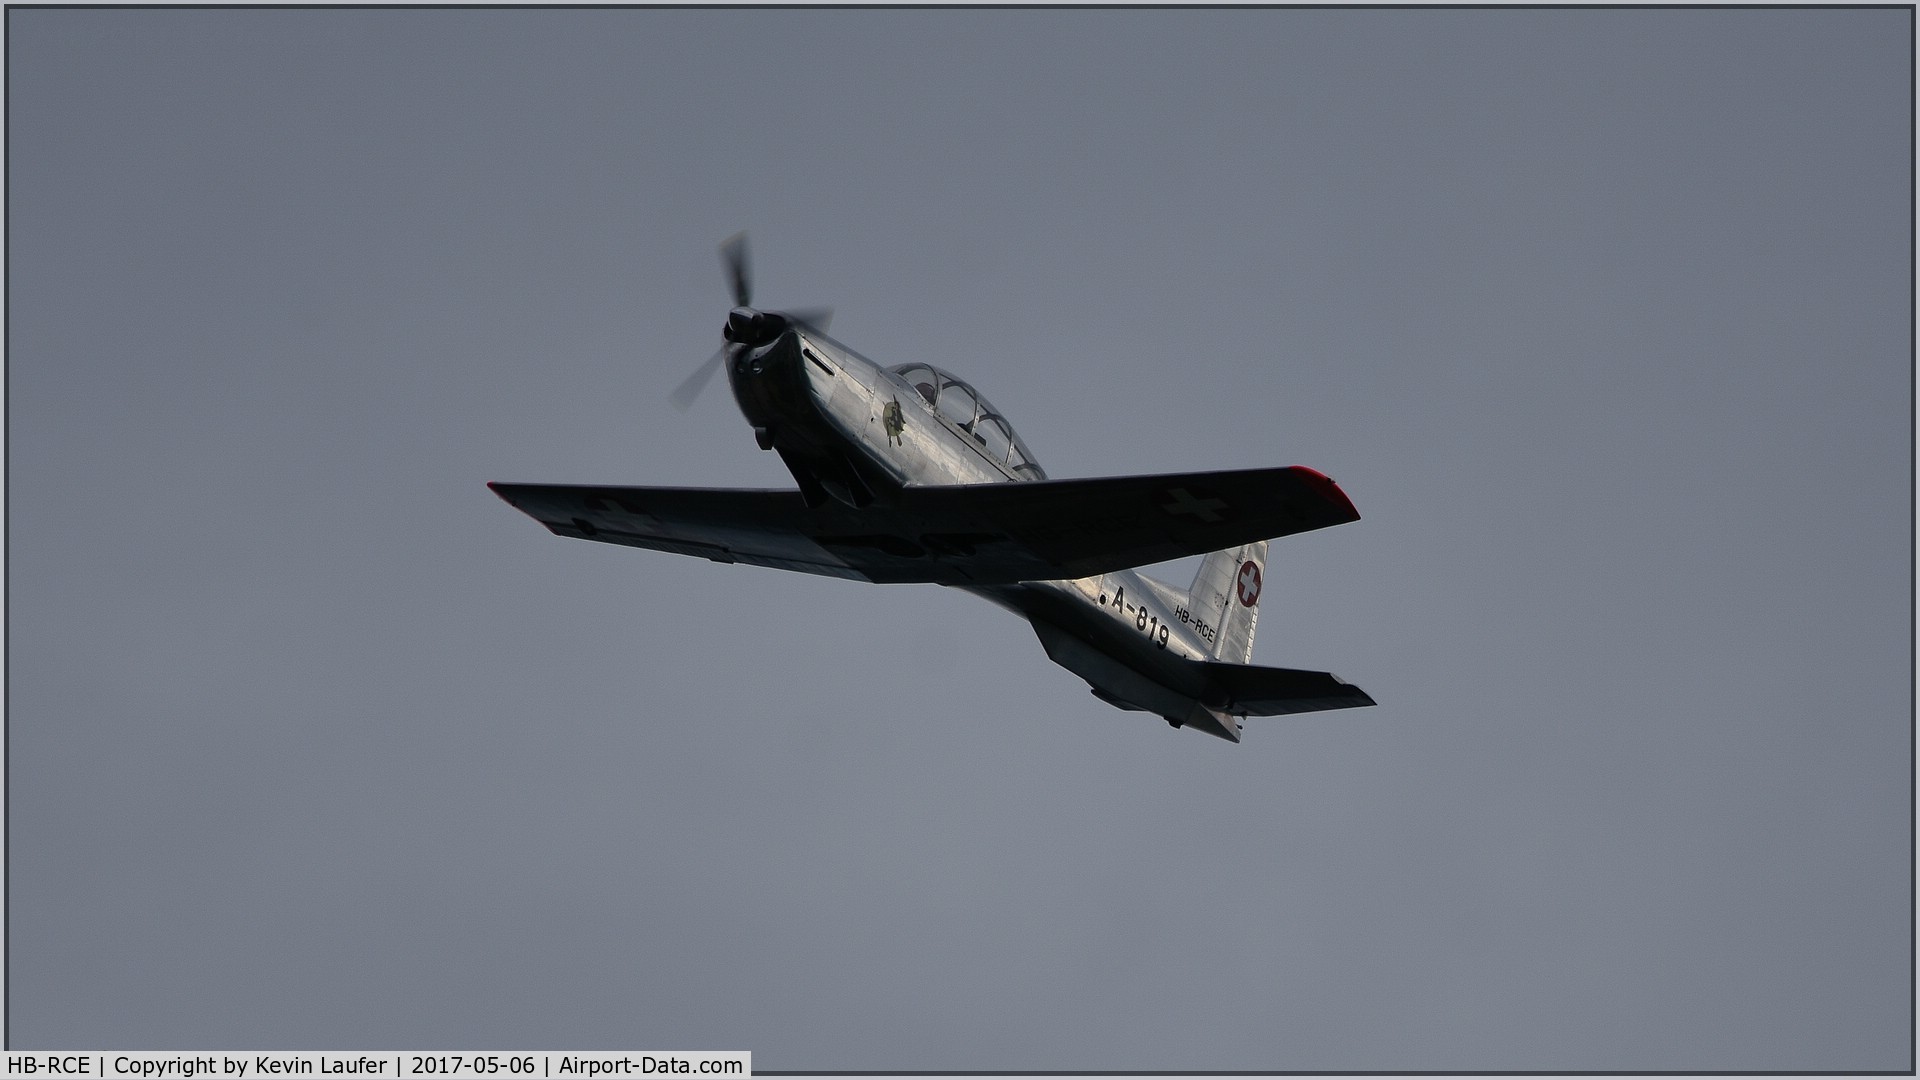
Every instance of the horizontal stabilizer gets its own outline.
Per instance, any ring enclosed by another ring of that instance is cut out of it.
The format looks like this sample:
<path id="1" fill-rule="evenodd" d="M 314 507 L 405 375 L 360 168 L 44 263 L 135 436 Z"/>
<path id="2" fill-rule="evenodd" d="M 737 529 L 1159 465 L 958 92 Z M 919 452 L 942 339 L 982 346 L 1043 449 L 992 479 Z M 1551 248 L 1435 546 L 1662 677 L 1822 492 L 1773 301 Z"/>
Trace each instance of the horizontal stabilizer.
<path id="1" fill-rule="evenodd" d="M 1209 684 L 1229 700 L 1220 711 L 1239 716 L 1265 716 L 1369 706 L 1377 703 L 1365 692 L 1329 673 L 1213 662 L 1199 662 L 1204 667 Z"/>

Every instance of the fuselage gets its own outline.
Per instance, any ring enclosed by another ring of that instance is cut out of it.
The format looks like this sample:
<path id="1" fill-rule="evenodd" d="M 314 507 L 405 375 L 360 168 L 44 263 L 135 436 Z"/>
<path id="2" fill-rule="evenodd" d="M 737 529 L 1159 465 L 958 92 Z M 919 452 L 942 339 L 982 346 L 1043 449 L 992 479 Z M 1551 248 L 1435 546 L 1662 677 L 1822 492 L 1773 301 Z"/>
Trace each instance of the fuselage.
<path id="1" fill-rule="evenodd" d="M 762 448 L 778 451 L 810 503 L 832 498 L 856 507 L 887 503 L 909 487 L 1024 482 L 1046 475 L 1009 423 L 969 385 L 925 364 L 885 369 L 819 331 L 783 324 L 763 345 L 734 345 L 727 360 L 727 373 L 735 398 Z M 1096 696 L 1120 708 L 1146 711 L 1238 742 L 1238 719 L 1207 704 L 1208 689 L 1183 662 L 1215 658 L 1219 630 L 1187 607 L 1187 594 L 1130 569 L 1093 577 L 964 588 L 1028 619 L 1051 659 L 1087 681 Z"/>

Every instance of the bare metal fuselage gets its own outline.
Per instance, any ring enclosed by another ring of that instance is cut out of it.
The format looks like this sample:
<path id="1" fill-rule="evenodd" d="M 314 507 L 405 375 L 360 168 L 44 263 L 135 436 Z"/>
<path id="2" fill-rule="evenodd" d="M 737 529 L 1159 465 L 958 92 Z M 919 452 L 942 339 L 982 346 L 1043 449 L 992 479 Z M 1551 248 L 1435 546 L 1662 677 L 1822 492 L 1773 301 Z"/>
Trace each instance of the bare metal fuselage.
<path id="1" fill-rule="evenodd" d="M 1021 466 L 1023 445 L 1011 452 L 988 424 L 966 422 L 943 413 L 906 378 L 877 365 L 820 332 L 795 325 L 760 347 L 735 346 L 726 360 L 727 374 L 735 399 L 763 448 L 778 451 L 809 501 L 834 499 L 856 506 L 890 503 L 905 488 L 1018 482 L 1042 477 L 1036 465 Z M 1051 660 L 1087 681 L 1097 697 L 1119 707 L 1152 713 L 1235 742 L 1241 734 L 1238 718 L 1207 703 L 1211 693 L 1192 662 L 1213 659 L 1216 629 L 1187 607 L 1187 594 L 1130 569 L 1082 579 L 1029 581 L 1006 585 L 961 586 L 1028 619 Z"/>

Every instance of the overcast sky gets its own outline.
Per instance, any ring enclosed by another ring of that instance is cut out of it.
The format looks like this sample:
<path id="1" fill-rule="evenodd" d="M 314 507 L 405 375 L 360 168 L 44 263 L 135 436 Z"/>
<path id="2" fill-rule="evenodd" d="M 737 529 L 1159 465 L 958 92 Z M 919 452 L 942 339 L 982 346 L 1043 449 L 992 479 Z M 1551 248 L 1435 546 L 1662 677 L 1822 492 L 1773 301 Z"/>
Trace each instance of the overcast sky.
<path id="1" fill-rule="evenodd" d="M 8 17 L 9 1037 L 14 1048 L 746 1048 L 761 1069 L 1900 1070 L 1911 1068 L 1911 10 L 9 10 Z M 1054 477 L 1307 464 L 1337 478 L 1364 520 L 1274 544 L 1255 663 L 1333 670 L 1379 699 L 1372 709 L 1251 721 L 1239 747 L 1102 705 L 1006 612 L 936 586 L 872 586 L 554 538 L 487 492 L 486 480 L 787 487 L 718 383 L 685 415 L 666 396 L 715 347 L 728 302 L 715 245 L 750 228 L 763 303 L 836 306 L 835 335 L 877 361 L 949 367 L 1001 406 Z"/>

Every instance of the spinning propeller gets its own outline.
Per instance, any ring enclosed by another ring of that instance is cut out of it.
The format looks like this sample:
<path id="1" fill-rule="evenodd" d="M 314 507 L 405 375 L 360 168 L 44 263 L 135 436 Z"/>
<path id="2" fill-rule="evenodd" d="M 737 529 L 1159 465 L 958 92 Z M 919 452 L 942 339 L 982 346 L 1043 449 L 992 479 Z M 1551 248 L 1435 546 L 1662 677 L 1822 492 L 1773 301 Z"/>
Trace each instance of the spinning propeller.
<path id="1" fill-rule="evenodd" d="M 727 238 L 719 247 L 734 304 L 723 330 L 725 342 L 715 354 L 692 373 L 670 396 L 673 406 L 683 411 L 690 407 L 723 363 L 736 348 L 744 350 L 767 344 L 775 340 L 792 325 L 823 333 L 831 318 L 831 309 L 805 309 L 782 312 L 755 309 L 751 305 L 752 284 L 747 239 L 744 231 Z"/>

